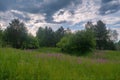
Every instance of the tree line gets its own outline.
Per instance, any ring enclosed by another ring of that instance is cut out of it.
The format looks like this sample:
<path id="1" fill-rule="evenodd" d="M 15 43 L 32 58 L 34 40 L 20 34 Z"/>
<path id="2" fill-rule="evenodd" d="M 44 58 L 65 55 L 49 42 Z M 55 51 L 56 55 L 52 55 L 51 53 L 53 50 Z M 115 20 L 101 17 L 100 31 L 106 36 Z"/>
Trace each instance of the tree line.
<path id="1" fill-rule="evenodd" d="M 47 27 L 47 26 L 44 28 L 40 27 L 37 32 L 36 35 L 36 36 L 31 35 L 33 34 L 28 33 L 28 32 L 27 28 L 26 28 L 24 23 L 19 21 L 19 19 L 15 19 L 11 21 L 11 24 L 10 22 L 8 27 L 7 25 L 7 28 L 4 30 L 0 29 L 0 46 L 3 47 L 11 47 L 21 49 L 35 49 L 41 47 L 56 47 L 56 45 L 65 34 L 65 31 L 63 27 L 60 27 L 58 30 L 54 31 L 53 30 L 51 27 Z"/>
<path id="2" fill-rule="evenodd" d="M 66 52 L 70 52 L 74 51 L 78 52 L 83 53 L 94 50 L 94 49 L 103 50 L 113 50 L 120 49 L 120 41 L 116 43 L 118 35 L 117 31 L 109 29 L 107 29 L 106 24 L 100 20 L 96 22 L 98 23 L 94 25 L 93 26 L 92 22 L 87 22 L 84 30 L 79 30 L 75 32 L 71 32 L 71 30 L 69 28 L 65 30 L 63 27 L 61 27 L 55 31 L 50 27 L 46 27 L 44 28 L 40 27 L 36 33 L 36 36 L 31 35 L 27 30 L 24 23 L 19 21 L 18 19 L 15 19 L 11 21 L 5 30 L 0 29 L 0 46 L 3 47 L 11 47 L 21 49 L 36 49 L 42 47 L 57 47 L 61 48 L 62 51 Z"/>

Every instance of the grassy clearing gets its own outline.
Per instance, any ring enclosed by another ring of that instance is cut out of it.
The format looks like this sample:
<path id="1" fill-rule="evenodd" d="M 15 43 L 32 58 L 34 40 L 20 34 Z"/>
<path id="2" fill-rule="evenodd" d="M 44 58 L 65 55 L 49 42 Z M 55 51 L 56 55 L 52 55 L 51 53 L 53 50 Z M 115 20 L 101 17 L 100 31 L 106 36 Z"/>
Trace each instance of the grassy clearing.
<path id="1" fill-rule="evenodd" d="M 47 48 L 47 49 L 44 48 L 37 51 L 24 51 L 15 49 L 7 48 L 1 48 L 0 51 L 0 80 L 120 80 L 120 52 L 114 51 L 104 51 L 100 52 L 96 51 L 95 53 L 84 56 L 79 57 L 61 54 L 58 54 L 59 50 L 55 49 L 55 51 Z M 56 54 L 52 54 L 50 53 L 54 53 L 57 52 Z M 45 55 L 44 51 L 47 51 Z"/>
<path id="2" fill-rule="evenodd" d="M 50 47 L 46 48 L 47 47 L 43 47 L 41 48 L 35 51 L 37 51 L 41 53 L 61 53 L 61 52 L 60 48 L 54 48 Z"/>

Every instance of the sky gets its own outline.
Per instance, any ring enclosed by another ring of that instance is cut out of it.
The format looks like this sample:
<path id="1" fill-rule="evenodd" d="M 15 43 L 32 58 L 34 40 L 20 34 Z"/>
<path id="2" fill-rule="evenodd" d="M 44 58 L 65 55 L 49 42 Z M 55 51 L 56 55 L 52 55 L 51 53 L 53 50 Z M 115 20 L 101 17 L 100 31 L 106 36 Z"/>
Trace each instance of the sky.
<path id="1" fill-rule="evenodd" d="M 28 32 L 32 33 L 34 36 L 39 27 L 43 27 L 48 26 L 52 28 L 54 30 L 58 29 L 61 26 L 65 27 L 63 28 L 68 28 L 68 27 L 73 31 L 84 29 L 85 23 L 89 21 L 93 22 L 94 25 L 97 22 L 95 21 L 101 20 L 105 23 L 106 23 L 107 28 L 110 28 L 117 31 L 119 34 L 119 40 L 120 38 L 120 0 L 0 0 L 0 26 L 4 29 L 7 27 L 11 20 L 15 19 L 19 19 L 20 21 L 24 22 L 28 30 Z"/>

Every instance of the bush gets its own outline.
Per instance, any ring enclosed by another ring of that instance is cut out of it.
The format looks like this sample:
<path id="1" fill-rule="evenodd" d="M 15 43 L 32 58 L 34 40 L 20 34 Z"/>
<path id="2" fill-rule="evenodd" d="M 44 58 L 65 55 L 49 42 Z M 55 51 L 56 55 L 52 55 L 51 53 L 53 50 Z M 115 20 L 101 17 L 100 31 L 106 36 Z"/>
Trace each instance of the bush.
<path id="1" fill-rule="evenodd" d="M 27 39 L 26 40 L 22 45 L 22 48 L 25 49 L 34 49 L 39 48 L 39 43 L 37 38 L 31 35 L 28 35 Z"/>
<path id="2" fill-rule="evenodd" d="M 92 31 L 88 30 L 81 30 L 83 31 L 79 31 L 74 34 L 67 36 L 66 35 L 63 39 L 62 37 L 61 41 L 56 45 L 62 49 L 62 51 L 67 52 L 74 52 L 85 53 L 90 51 L 94 49 L 95 48 L 95 44 L 96 44 L 94 35 Z"/>
<path id="3" fill-rule="evenodd" d="M 66 35 L 68 36 L 64 36 L 61 40 L 61 41 L 57 43 L 57 46 L 61 48 L 62 51 L 69 52 L 70 50 L 69 51 L 71 43 L 73 35 Z"/>

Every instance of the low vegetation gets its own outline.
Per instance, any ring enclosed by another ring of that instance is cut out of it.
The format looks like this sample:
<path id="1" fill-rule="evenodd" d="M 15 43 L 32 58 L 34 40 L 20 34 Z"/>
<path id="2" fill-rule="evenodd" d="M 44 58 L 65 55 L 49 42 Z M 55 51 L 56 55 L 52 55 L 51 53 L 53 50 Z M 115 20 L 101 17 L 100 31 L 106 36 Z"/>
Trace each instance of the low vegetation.
<path id="1" fill-rule="evenodd" d="M 80 57 L 75 56 L 71 56 L 66 54 L 59 53 L 59 49 L 58 50 L 56 49 L 48 50 L 49 52 L 39 50 L 31 51 L 25 50 L 21 50 L 9 48 L 0 48 L 0 80 L 120 80 L 120 54 L 119 54 L 120 52 L 114 51 L 95 51 L 95 53 L 91 53 Z M 45 50 L 50 49 L 48 48 L 44 49 Z M 51 52 L 53 53 L 48 53 Z M 56 53 L 57 51 L 58 53 Z"/>

